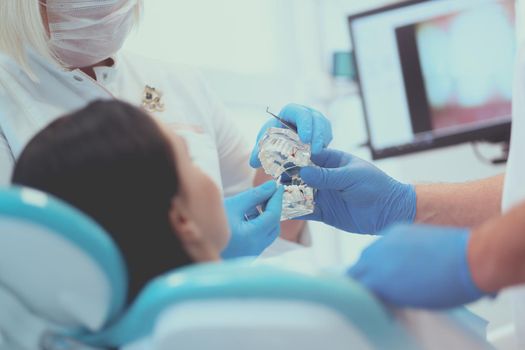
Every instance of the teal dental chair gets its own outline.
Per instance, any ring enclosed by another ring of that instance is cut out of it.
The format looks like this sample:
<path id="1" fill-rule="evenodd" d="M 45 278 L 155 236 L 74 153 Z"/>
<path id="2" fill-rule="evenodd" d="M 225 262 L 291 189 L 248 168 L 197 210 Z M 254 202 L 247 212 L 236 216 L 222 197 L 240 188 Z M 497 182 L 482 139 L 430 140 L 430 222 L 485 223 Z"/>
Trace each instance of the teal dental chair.
<path id="1" fill-rule="evenodd" d="M 118 248 L 106 233 L 94 222 L 73 208 L 41 192 L 22 188 L 0 189 L 0 350 L 80 350 L 103 349 L 148 350 L 189 349 L 278 349 L 413 349 L 406 334 L 376 300 L 358 285 L 345 278 L 314 278 L 265 266 L 255 267 L 243 260 L 214 264 L 204 264 L 175 270 L 151 281 L 129 307 L 125 305 L 127 286 L 126 268 Z"/>

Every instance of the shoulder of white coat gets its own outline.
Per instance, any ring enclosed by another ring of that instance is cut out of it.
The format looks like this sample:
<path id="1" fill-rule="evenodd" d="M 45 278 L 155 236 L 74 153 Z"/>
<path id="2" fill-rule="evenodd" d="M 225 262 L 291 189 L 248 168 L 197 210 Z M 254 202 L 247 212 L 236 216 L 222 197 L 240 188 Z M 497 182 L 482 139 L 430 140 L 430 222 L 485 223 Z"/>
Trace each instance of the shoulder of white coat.
<path id="1" fill-rule="evenodd" d="M 213 113 L 215 96 L 211 91 L 203 75 L 197 69 L 185 65 L 172 63 L 157 59 L 146 57 L 135 53 L 127 52 L 121 52 L 119 58 L 128 74 L 132 75 L 141 80 L 142 84 L 151 86 L 160 90 L 167 94 L 176 94 L 169 98 L 176 98 L 185 105 L 189 106 L 193 109 L 197 109 L 201 111 L 203 116 Z"/>
<path id="2" fill-rule="evenodd" d="M 13 59 L 11 57 L 4 53 L 0 51 L 0 68 L 5 68 L 12 67 L 15 63 Z"/>
<path id="3" fill-rule="evenodd" d="M 217 102 L 217 98 L 210 90 L 202 74 L 195 68 L 146 57 L 134 53 L 124 52 L 119 54 L 119 59 L 122 64 L 121 69 L 128 75 L 139 81 L 139 85 L 143 86 L 147 85 L 157 89 L 163 93 L 165 103 L 168 110 L 170 106 L 175 106 L 176 112 L 182 114 L 184 122 L 189 122 L 198 124 L 206 129 L 211 133 L 215 133 L 215 129 Z"/>
<path id="4" fill-rule="evenodd" d="M 0 52 L 0 95 L 5 95 L 11 92 L 12 93 L 22 88 L 26 88 L 33 85 L 38 84 L 39 80 L 37 75 L 38 71 L 32 71 L 29 69 L 36 69 L 32 65 L 32 61 L 30 57 L 27 57 L 27 67 L 23 66 L 12 58 L 12 57 L 4 53 Z M 35 76 L 31 76 L 33 72 Z"/>
<path id="5" fill-rule="evenodd" d="M 13 79 L 18 75 L 26 74 L 18 64 L 9 56 L 1 52 L 0 53 L 0 88 L 6 88 L 7 83 Z"/>
<path id="6" fill-rule="evenodd" d="M 207 89 L 207 85 L 203 76 L 199 70 L 187 65 L 178 64 L 158 59 L 147 57 L 133 52 L 123 51 L 120 55 L 121 61 L 131 69 L 145 75 L 150 79 L 155 80 L 168 80 L 174 84 L 184 88 L 190 88 Z"/>

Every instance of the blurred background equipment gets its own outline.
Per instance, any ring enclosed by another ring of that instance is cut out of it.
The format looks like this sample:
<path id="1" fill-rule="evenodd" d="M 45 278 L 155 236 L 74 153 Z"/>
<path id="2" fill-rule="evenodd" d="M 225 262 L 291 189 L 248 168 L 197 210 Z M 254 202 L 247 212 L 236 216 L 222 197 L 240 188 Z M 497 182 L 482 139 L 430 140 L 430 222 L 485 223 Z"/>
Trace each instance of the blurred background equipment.
<path id="1" fill-rule="evenodd" d="M 473 0 L 451 0 L 425 1 L 403 2 L 352 16 L 349 19 L 368 131 L 370 148 L 374 159 L 383 158 L 471 141 L 482 140 L 507 142 L 510 136 L 512 77 L 515 48 L 515 18 L 514 1 Z"/>

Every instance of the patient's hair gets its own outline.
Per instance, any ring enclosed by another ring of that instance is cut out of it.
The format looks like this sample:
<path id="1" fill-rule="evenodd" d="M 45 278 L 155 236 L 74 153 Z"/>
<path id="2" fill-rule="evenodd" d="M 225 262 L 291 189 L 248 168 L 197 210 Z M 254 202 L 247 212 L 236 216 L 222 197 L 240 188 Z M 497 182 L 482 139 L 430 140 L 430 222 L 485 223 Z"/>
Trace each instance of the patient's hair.
<path id="1" fill-rule="evenodd" d="M 107 102 L 95 102 L 83 109 L 58 119 L 37 134 L 24 149 L 16 165 L 12 179 L 13 183 L 38 189 L 51 194 L 69 203 L 90 216 L 108 231 L 121 250 L 128 268 L 130 290 L 128 300 L 132 299 L 150 279 L 173 268 L 193 263 L 173 230 L 168 217 L 172 199 L 179 191 L 179 180 L 172 145 L 154 120 L 142 111 L 123 102 L 111 101 Z"/>

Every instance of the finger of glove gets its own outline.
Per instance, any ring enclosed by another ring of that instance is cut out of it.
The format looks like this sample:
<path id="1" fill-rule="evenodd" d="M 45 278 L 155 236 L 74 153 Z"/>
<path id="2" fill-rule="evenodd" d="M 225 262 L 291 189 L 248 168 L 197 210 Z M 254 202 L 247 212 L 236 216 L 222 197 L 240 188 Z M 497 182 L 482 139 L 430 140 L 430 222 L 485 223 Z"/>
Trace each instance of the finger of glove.
<path id="1" fill-rule="evenodd" d="M 283 108 L 279 114 L 281 118 L 296 125 L 299 137 L 302 142 L 308 144 L 312 144 L 313 130 L 313 121 L 314 117 L 310 109 L 306 107 L 296 104 L 289 104 Z"/>
<path id="2" fill-rule="evenodd" d="M 269 246 L 279 237 L 280 233 L 280 227 L 278 227 L 270 231 L 266 238 L 265 243 L 265 245 L 262 250 L 266 249 Z"/>
<path id="3" fill-rule="evenodd" d="M 281 185 L 275 192 L 268 202 L 265 209 L 263 213 L 253 220 L 249 221 L 250 224 L 259 228 L 264 228 L 265 232 L 271 233 L 272 230 L 280 226 L 280 221 L 282 210 L 282 202 L 284 189 Z"/>
<path id="4" fill-rule="evenodd" d="M 251 153 L 249 163 L 252 168 L 260 168 L 261 164 L 259 158 L 259 142 L 267 130 L 273 127 L 281 127 L 281 125 L 277 120 L 273 119 L 267 121 L 260 130 L 257 136 L 257 138 L 254 146 Z"/>
<path id="5" fill-rule="evenodd" d="M 319 112 L 315 111 L 312 111 L 313 115 L 314 115 L 313 122 L 312 150 L 312 154 L 318 154 L 325 148 L 329 145 L 333 138 L 332 133 L 332 129 L 330 121 Z"/>
<path id="6" fill-rule="evenodd" d="M 357 263 L 356 263 L 347 270 L 347 275 L 354 279 L 358 281 L 362 279 L 367 273 L 368 269 L 368 264 L 362 260 L 364 258 L 360 258 Z"/>
<path id="7" fill-rule="evenodd" d="M 311 187 L 321 190 L 341 190 L 345 189 L 351 185 L 352 181 L 351 175 L 349 171 L 344 171 L 341 169 L 331 169 L 311 167 L 305 167 L 300 170 L 300 176 L 305 183 Z"/>
<path id="8" fill-rule="evenodd" d="M 257 187 L 248 190 L 236 196 L 234 199 L 236 203 L 235 207 L 239 215 L 244 216 L 244 214 L 248 213 L 254 210 L 258 205 L 262 205 L 266 203 L 272 196 L 276 191 L 277 185 L 273 180 L 265 183 Z"/>
<path id="9" fill-rule="evenodd" d="M 329 149 L 323 149 L 317 154 L 312 154 L 311 161 L 316 165 L 325 168 L 337 168 L 342 167 L 348 165 L 351 161 L 353 157 L 349 154 L 337 150 Z"/>

